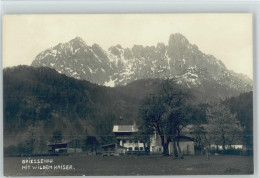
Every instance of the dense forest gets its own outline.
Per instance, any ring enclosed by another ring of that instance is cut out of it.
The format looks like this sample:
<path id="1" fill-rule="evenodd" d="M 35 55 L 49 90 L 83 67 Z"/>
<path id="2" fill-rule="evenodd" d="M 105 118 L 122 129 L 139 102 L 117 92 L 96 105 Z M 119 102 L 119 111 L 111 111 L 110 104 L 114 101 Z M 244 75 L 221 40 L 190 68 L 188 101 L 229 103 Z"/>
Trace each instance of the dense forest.
<path id="1" fill-rule="evenodd" d="M 138 80 L 123 86 L 113 88 L 96 85 L 84 80 L 79 80 L 60 74 L 54 70 L 46 67 L 40 67 L 18 66 L 4 69 L 3 74 L 4 80 L 4 143 L 5 147 L 13 147 L 17 146 L 24 147 L 27 142 L 33 137 L 39 148 L 34 150 L 36 152 L 52 138 L 53 131 L 60 131 L 64 139 L 77 138 L 84 141 L 88 137 L 94 137 L 100 145 L 112 142 L 114 138 L 112 132 L 113 124 L 131 124 L 138 119 L 138 113 L 143 100 L 145 98 L 156 92 L 163 80 L 155 79 Z M 253 112 L 252 92 L 222 101 L 230 108 L 232 112 L 236 113 L 238 119 L 245 128 L 245 132 L 247 144 L 252 144 Z M 191 113 L 191 123 L 206 123 L 205 112 L 207 104 L 200 102 L 202 94 L 190 89 L 193 96 L 187 112 Z M 121 122 L 119 118 L 123 118 Z"/>
<path id="2" fill-rule="evenodd" d="M 137 81 L 124 87 L 112 88 L 96 85 L 84 80 L 78 80 L 71 78 L 59 73 L 52 69 L 44 67 L 37 68 L 26 66 L 19 66 L 17 67 L 4 69 L 4 126 L 5 146 L 13 145 L 22 142 L 26 142 L 35 131 L 34 137 L 43 137 L 43 140 L 48 141 L 52 135 L 52 131 L 60 130 L 65 140 L 72 136 L 82 139 L 87 136 L 96 136 L 100 144 L 109 143 L 113 139 L 112 128 L 114 124 L 119 124 L 119 117 L 123 118 L 120 124 L 131 124 L 137 119 L 139 106 L 142 99 L 158 87 L 160 80 L 155 80 Z"/>

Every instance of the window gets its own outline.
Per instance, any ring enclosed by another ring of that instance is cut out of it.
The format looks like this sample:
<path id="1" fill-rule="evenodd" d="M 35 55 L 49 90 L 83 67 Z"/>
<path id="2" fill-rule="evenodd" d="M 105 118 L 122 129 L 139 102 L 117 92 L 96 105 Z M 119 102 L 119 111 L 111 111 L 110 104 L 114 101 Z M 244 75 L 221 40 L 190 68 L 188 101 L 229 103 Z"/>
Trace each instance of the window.
<path id="1" fill-rule="evenodd" d="M 143 147 L 140 147 L 140 150 L 143 151 Z"/>
<path id="2" fill-rule="evenodd" d="M 138 151 L 138 147 L 135 147 L 135 151 Z"/>
<path id="3" fill-rule="evenodd" d="M 123 143 L 126 143 L 126 140 L 123 140 Z"/>
<path id="4" fill-rule="evenodd" d="M 132 143 L 132 140 L 129 140 L 129 143 Z"/>
<path id="5" fill-rule="evenodd" d="M 159 147 L 159 151 L 162 151 L 161 147 L 160 149 Z"/>
<path id="6" fill-rule="evenodd" d="M 132 151 L 132 147 L 127 148 L 130 150 L 128 151 Z"/>

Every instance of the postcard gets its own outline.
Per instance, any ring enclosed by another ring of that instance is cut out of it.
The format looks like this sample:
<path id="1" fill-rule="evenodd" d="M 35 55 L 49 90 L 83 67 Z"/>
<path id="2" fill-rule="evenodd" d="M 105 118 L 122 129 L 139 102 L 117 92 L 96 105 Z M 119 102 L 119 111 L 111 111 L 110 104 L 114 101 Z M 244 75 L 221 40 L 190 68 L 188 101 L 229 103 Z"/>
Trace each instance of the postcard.
<path id="1" fill-rule="evenodd" d="M 254 173 L 253 156 L 253 36 L 252 13 L 186 13 L 172 14 L 58 14 L 3 15 L 3 98 L 4 176 L 62 176 L 161 175 L 248 175 Z"/>

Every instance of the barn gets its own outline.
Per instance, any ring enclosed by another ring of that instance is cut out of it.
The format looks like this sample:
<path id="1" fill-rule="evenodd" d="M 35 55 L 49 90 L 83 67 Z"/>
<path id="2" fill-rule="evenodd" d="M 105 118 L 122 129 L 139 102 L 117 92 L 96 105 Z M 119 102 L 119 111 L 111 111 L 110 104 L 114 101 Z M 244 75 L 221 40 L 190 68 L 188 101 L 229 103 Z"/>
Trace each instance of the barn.
<path id="1" fill-rule="evenodd" d="M 59 143 L 51 143 L 47 144 L 48 148 L 48 153 L 53 154 L 69 154 L 82 153 L 82 150 L 80 146 L 80 140 L 76 139 L 72 139 L 74 140 L 64 141 L 63 141 Z"/>

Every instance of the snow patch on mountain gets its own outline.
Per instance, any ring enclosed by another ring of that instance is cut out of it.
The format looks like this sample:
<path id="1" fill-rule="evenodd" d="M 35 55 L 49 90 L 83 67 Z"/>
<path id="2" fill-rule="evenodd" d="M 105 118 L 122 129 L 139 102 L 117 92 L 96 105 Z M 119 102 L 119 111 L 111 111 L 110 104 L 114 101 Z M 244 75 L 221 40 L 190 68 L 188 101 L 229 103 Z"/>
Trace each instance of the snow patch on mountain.
<path id="1" fill-rule="evenodd" d="M 252 90 L 252 80 L 245 76 L 228 70 L 222 62 L 211 55 L 202 53 L 196 45 L 192 44 L 181 34 L 171 34 L 168 45 L 159 42 L 156 46 L 149 46 L 135 45 L 131 48 L 124 48 L 120 45 L 112 46 L 106 51 L 96 44 L 90 46 L 82 39 L 79 36 L 66 43 L 61 43 L 38 54 L 32 64 L 32 66 L 46 66 L 54 69 L 61 73 L 74 78 L 87 80 L 93 83 L 112 87 L 121 85 L 125 85 L 131 82 L 139 79 L 158 78 L 164 79 L 166 78 L 175 79 L 179 84 L 183 84 L 189 87 L 204 88 L 209 85 L 213 85 L 217 84 L 223 87 L 238 90 L 243 92 Z"/>

